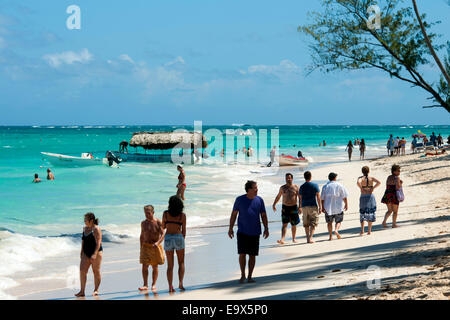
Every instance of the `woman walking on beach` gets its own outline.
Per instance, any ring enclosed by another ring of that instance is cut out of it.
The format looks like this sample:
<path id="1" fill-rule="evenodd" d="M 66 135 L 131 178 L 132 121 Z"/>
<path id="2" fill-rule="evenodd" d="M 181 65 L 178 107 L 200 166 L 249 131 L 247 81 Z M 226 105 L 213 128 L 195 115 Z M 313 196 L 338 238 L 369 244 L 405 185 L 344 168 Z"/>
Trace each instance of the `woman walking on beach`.
<path id="1" fill-rule="evenodd" d="M 368 235 L 371 235 L 372 224 L 376 219 L 376 202 L 375 198 L 373 194 L 374 189 L 378 187 L 382 183 L 373 177 L 369 177 L 369 167 L 365 166 L 362 169 L 363 176 L 358 178 L 357 184 L 360 189 L 361 193 L 360 198 L 360 216 L 361 230 L 360 235 L 362 236 L 364 233 L 364 224 L 366 220 L 368 223 Z"/>
<path id="2" fill-rule="evenodd" d="M 162 228 L 167 230 L 166 231 L 164 242 L 164 248 L 167 259 L 167 276 L 169 287 L 169 292 L 175 292 L 173 286 L 174 250 L 176 252 L 178 263 L 179 290 L 186 290 L 183 286 L 183 281 L 185 270 L 185 266 L 184 262 L 185 252 L 186 222 L 186 216 L 183 212 L 184 206 L 183 202 L 179 196 L 172 196 L 169 200 L 168 210 L 163 213 L 162 224 Z"/>
<path id="3" fill-rule="evenodd" d="M 81 260 L 80 265 L 80 278 L 81 290 L 74 296 L 80 297 L 84 297 L 88 270 L 91 264 L 94 275 L 94 280 L 95 286 L 93 294 L 94 296 L 98 296 L 98 289 L 101 282 L 101 277 L 100 270 L 102 259 L 102 233 L 98 225 L 98 220 L 93 213 L 87 213 L 84 217 L 85 226 L 83 229 L 81 251 L 80 256 Z"/>
<path id="4" fill-rule="evenodd" d="M 349 161 L 351 161 L 351 159 L 353 148 L 354 148 L 351 140 L 349 140 L 349 142 L 345 150 L 346 151 L 348 151 Z"/>
<path id="5" fill-rule="evenodd" d="M 387 210 L 382 224 L 384 228 L 387 228 L 386 222 L 390 215 L 393 214 L 392 222 L 392 228 L 398 227 L 396 223 L 399 205 L 399 200 L 397 195 L 397 191 L 402 187 L 402 181 L 399 177 L 400 173 L 400 165 L 393 165 L 391 169 L 391 175 L 387 177 L 386 186 L 386 190 L 382 199 L 381 202 L 387 205 Z"/>
<path id="6" fill-rule="evenodd" d="M 365 152 L 366 147 L 364 139 L 361 139 L 360 144 L 360 160 L 364 160 Z"/>
<path id="7" fill-rule="evenodd" d="M 184 195 L 186 188 L 185 177 L 185 173 L 183 168 L 180 164 L 179 166 L 178 164 L 177 169 L 180 173 L 178 177 L 178 181 L 179 181 L 176 187 L 177 187 L 177 196 L 178 196 L 183 200 L 185 200 Z"/>

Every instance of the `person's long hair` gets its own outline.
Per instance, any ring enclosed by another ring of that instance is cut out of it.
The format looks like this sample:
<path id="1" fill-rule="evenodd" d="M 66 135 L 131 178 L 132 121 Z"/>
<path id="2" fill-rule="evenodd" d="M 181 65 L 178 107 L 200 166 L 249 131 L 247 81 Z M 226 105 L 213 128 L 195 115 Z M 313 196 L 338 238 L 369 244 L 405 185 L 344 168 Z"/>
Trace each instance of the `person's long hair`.
<path id="1" fill-rule="evenodd" d="M 183 213 L 184 205 L 182 200 L 179 196 L 175 195 L 169 198 L 168 205 L 168 212 L 172 217 L 176 217 L 182 214 Z"/>
<path id="2" fill-rule="evenodd" d="M 94 224 L 97 225 L 98 225 L 99 221 L 98 218 L 95 217 L 94 213 L 90 212 L 89 212 L 84 215 L 85 219 L 88 219 L 86 220 L 90 221 L 94 220 Z"/>

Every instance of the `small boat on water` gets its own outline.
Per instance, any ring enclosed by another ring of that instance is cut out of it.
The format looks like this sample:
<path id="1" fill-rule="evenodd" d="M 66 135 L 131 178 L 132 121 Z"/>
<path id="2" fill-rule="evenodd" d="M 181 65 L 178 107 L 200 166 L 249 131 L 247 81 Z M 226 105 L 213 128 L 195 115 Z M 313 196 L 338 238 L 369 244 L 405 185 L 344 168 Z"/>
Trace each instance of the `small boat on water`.
<path id="1" fill-rule="evenodd" d="M 94 158 L 91 153 L 82 153 L 80 157 L 71 156 L 67 155 L 53 153 L 41 152 L 44 159 L 57 166 L 65 166 L 80 167 L 96 165 L 103 165 L 103 159 L 98 158 Z"/>
<path id="2" fill-rule="evenodd" d="M 187 164 L 197 164 L 201 163 L 204 156 L 201 152 L 197 151 L 197 148 L 202 149 L 206 148 L 208 144 L 204 135 L 198 132 L 135 132 L 129 142 L 123 141 L 119 144 L 119 151 L 108 151 L 107 158 L 115 157 L 124 162 L 135 162 L 158 163 L 167 162 L 171 163 L 176 162 Z M 140 147 L 144 149 L 146 153 L 128 152 L 128 146 L 136 148 Z"/>
<path id="3" fill-rule="evenodd" d="M 308 164 L 308 160 L 307 159 L 302 157 L 300 158 L 295 157 L 288 155 L 280 155 L 279 158 L 279 165 L 282 166 L 294 166 L 298 165 L 303 166 Z"/>

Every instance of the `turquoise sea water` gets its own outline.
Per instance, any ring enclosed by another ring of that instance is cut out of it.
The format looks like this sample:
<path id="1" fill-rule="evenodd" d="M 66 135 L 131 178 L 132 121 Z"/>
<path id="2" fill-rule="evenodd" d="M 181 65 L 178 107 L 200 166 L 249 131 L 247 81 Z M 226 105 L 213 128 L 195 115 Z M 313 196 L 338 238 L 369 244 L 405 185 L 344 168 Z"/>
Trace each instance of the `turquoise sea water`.
<path id="1" fill-rule="evenodd" d="M 0 260 L 0 292 L 14 272 L 30 269 L 33 261 L 78 248 L 84 213 L 91 211 L 98 216 L 105 235 L 104 241 L 122 241 L 139 235 L 139 223 L 144 217 L 142 207 L 147 204 L 154 204 L 158 218 L 167 206 L 168 197 L 176 193 L 177 173 L 175 164 L 165 163 L 154 164 L 136 163 L 124 163 L 118 168 L 110 168 L 105 165 L 77 168 L 55 167 L 43 160 L 39 152 L 48 152 L 79 156 L 83 152 L 92 152 L 94 156 L 103 158 L 107 150 L 117 150 L 120 141 L 130 139 L 134 131 L 169 131 L 182 128 L 193 131 L 193 126 L 90 126 L 54 127 L 43 126 L 39 127 L 0 127 Z M 445 139 L 450 133 L 450 126 L 244 126 L 243 130 L 255 130 L 253 136 L 241 136 L 232 149 L 227 149 L 225 160 L 219 156 L 219 144 L 215 144 L 216 154 L 200 165 L 186 165 L 185 170 L 187 175 L 186 210 L 188 217 L 188 226 L 192 227 L 228 218 L 235 197 L 243 193 L 243 185 L 248 178 L 258 180 L 262 176 L 276 174 L 276 168 L 263 167 L 269 160 L 268 150 L 258 161 L 245 161 L 244 157 L 234 159 L 234 150 L 245 142 L 259 152 L 257 139 L 262 130 L 268 130 L 268 138 L 264 140 L 270 150 L 272 128 L 279 130 L 280 153 L 295 155 L 299 149 L 310 161 L 313 167 L 316 163 L 346 161 L 345 147 L 349 140 L 365 138 L 367 148 L 366 157 L 384 155 L 386 141 L 390 134 L 411 140 L 410 136 L 419 130 L 428 135 L 432 132 L 443 135 Z M 259 185 L 260 195 L 274 197 L 279 187 L 266 181 Z M 238 126 L 205 127 L 201 128 L 211 143 L 208 129 L 216 129 L 222 132 L 239 129 Z M 46 168 L 51 168 L 56 177 L 55 181 L 46 181 Z M 34 173 L 38 173 L 44 182 L 38 184 L 32 184 Z M 213 144 L 205 150 L 208 154 L 212 153 Z M 327 143 L 326 147 L 318 146 L 324 139 Z M 353 158 L 359 158 L 359 152 L 355 149 Z"/>

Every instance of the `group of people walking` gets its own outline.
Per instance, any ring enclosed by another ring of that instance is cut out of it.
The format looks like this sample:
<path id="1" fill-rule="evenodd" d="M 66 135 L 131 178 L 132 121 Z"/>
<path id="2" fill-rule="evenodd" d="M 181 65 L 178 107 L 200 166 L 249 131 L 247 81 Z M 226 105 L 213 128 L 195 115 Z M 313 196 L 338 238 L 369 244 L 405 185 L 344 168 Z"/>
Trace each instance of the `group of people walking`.
<path id="1" fill-rule="evenodd" d="M 387 151 L 389 156 L 394 156 L 405 155 L 406 153 L 406 145 L 407 141 L 403 136 L 401 139 L 397 136 L 395 139 L 391 133 L 386 145 Z"/>
<path id="2" fill-rule="evenodd" d="M 336 181 L 338 175 L 333 172 L 329 173 L 327 182 L 320 191 L 318 184 L 312 182 L 312 173 L 307 170 L 304 174 L 305 183 L 299 186 L 293 183 L 294 177 L 290 172 L 285 175 L 286 184 L 281 186 L 272 206 L 273 212 L 277 211 L 276 204 L 282 199 L 281 218 L 282 222 L 281 239 L 276 242 L 284 245 L 288 224 L 291 224 L 292 241 L 296 242 L 296 226 L 301 222 L 300 215 L 302 214 L 307 243 L 314 243 L 313 236 L 319 221 L 319 215 L 323 212 L 326 220 L 330 242 L 334 236 L 341 239 L 339 231 L 344 218 L 344 212 L 348 210 L 348 192 L 342 184 Z M 173 281 L 174 262 L 176 253 L 178 265 L 179 290 L 184 290 L 186 221 L 183 201 L 180 195 L 175 195 L 169 198 L 168 208 L 163 214 L 161 221 L 154 217 L 154 208 L 151 204 L 144 207 L 145 219 L 141 224 L 140 247 L 140 261 L 142 268 L 143 286 L 138 288 L 140 291 L 148 290 L 149 267 L 152 266 L 152 279 L 151 290 L 156 293 L 156 284 L 158 276 L 158 266 L 165 264 L 167 259 L 167 277 L 170 293 L 175 292 Z M 241 272 L 240 283 L 254 282 L 253 273 L 259 251 L 259 245 L 261 233 L 265 239 L 269 237 L 269 227 L 264 201 L 258 194 L 258 186 L 256 181 L 247 181 L 244 187 L 245 193 L 235 199 L 229 223 L 228 235 L 232 240 L 235 236 L 234 227 L 236 220 L 238 226 L 236 235 L 238 259 Z M 102 233 L 98 225 L 98 220 L 93 213 L 87 213 L 84 218 L 85 226 L 83 230 L 80 257 L 80 277 L 81 289 L 75 296 L 80 297 L 85 296 L 86 276 L 91 265 L 94 275 L 94 295 L 97 295 L 101 280 L 100 268 L 103 255 L 102 240 Z M 372 225 L 376 220 L 376 202 L 373 191 L 382 184 L 376 178 L 369 175 L 370 169 L 366 165 L 356 183 L 360 190 L 360 212 L 361 236 L 365 233 L 364 224 L 368 222 L 368 234 L 372 233 Z M 383 227 L 387 228 L 387 221 L 392 213 L 392 227 L 396 229 L 399 203 L 404 200 L 399 165 L 392 165 L 391 173 L 386 182 L 386 190 L 381 201 L 387 205 L 387 210 L 382 223 Z M 184 172 L 180 166 L 180 182 L 184 180 Z M 246 271 L 248 255 L 248 271 Z M 265 229 L 261 228 L 261 221 Z"/>

